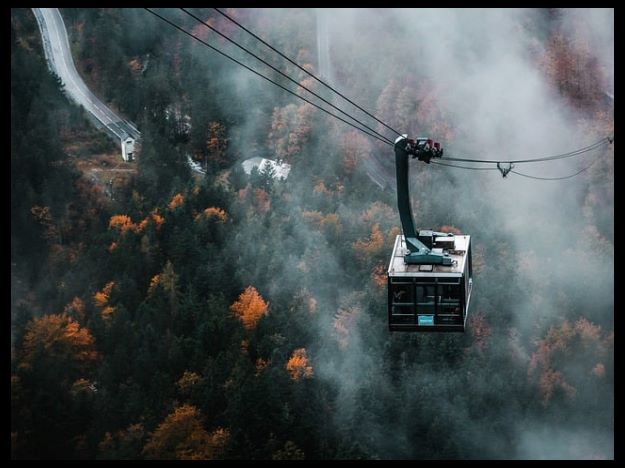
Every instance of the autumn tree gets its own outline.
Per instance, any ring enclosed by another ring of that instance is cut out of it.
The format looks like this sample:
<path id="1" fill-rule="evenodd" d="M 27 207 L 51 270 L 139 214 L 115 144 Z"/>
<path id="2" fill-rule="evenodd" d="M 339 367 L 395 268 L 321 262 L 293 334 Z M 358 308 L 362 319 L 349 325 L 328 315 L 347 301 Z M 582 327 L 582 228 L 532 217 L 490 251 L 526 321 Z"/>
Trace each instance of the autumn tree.
<path id="1" fill-rule="evenodd" d="M 221 167 L 226 161 L 226 152 L 228 141 L 226 137 L 226 130 L 223 124 L 215 121 L 208 122 L 208 135 L 206 143 L 207 157 L 212 166 L 217 167 Z"/>
<path id="2" fill-rule="evenodd" d="M 137 227 L 132 221 L 130 217 L 126 215 L 115 215 L 110 218 L 109 224 L 109 229 L 113 229 L 118 231 L 122 234 L 126 234 L 129 230 L 134 232 L 137 228 Z"/>
<path id="3" fill-rule="evenodd" d="M 309 104 L 305 103 L 299 106 L 293 104 L 289 104 L 282 108 L 275 107 L 273 113 L 271 130 L 268 136 L 269 145 L 278 160 L 292 161 L 300 152 L 304 144 L 308 141 L 311 129 L 311 121 L 315 108 Z"/>
<path id="4" fill-rule="evenodd" d="M 346 175 L 350 175 L 355 169 L 358 164 L 362 164 L 365 158 L 369 157 L 371 150 L 370 140 L 357 131 L 353 130 L 344 135 L 341 146 L 342 163 L 343 171 Z"/>
<path id="5" fill-rule="evenodd" d="M 353 243 L 353 248 L 357 257 L 363 261 L 367 261 L 381 252 L 384 246 L 384 236 L 380 229 L 380 223 L 375 223 L 372 227 L 369 239 L 363 240 L 358 240 Z"/>
<path id="6" fill-rule="evenodd" d="M 132 424 L 127 428 L 114 433 L 106 432 L 103 439 L 98 445 L 98 458 L 105 459 L 140 459 L 142 454 L 142 449 L 146 435 L 143 424 L 138 423 Z"/>
<path id="7" fill-rule="evenodd" d="M 259 319 L 268 313 L 268 303 L 266 303 L 256 289 L 252 286 L 248 286 L 242 294 L 239 297 L 230 307 L 231 312 L 239 319 L 247 330 L 254 330 Z"/>
<path id="8" fill-rule="evenodd" d="M 570 41 L 562 33 L 555 33 L 549 40 L 544 54 L 539 64 L 543 69 L 553 85 L 565 96 L 578 106 L 586 106 L 595 102 L 603 95 L 602 90 L 606 88 L 605 77 L 601 72 L 598 61 L 590 49 L 588 44 L 582 41 Z"/>
<path id="9" fill-rule="evenodd" d="M 23 343 L 22 356 L 20 367 L 30 369 L 40 360 L 44 362 L 53 362 L 66 367 L 70 374 L 85 371 L 98 360 L 98 354 L 95 347 L 95 341 L 89 330 L 85 327 L 81 327 L 78 322 L 65 314 L 51 314 L 34 319 L 27 325 Z"/>
<path id="10" fill-rule="evenodd" d="M 298 380 L 301 378 L 311 378 L 313 375 L 313 369 L 311 365 L 310 367 L 305 347 L 294 350 L 286 365 L 286 368 L 292 380 Z"/>
<path id="11" fill-rule="evenodd" d="M 102 318 L 107 321 L 111 319 L 115 311 L 115 308 L 109 305 L 110 296 L 115 283 L 111 281 L 104 286 L 102 290 L 98 291 L 94 294 L 94 301 L 97 307 L 101 309 Z"/>
<path id="12" fill-rule="evenodd" d="M 181 206 L 184 202 L 184 197 L 182 194 L 178 193 L 173 196 L 168 205 L 169 210 L 174 210 L 178 207 Z"/>
<path id="13" fill-rule="evenodd" d="M 209 460 L 221 457 L 229 438 L 229 430 L 220 428 L 211 433 L 206 432 L 202 424 L 202 418 L 198 409 L 190 405 L 184 405 L 175 409 L 173 413 L 167 416 L 164 420 L 151 435 L 143 450 L 144 455 L 149 459 L 182 459 Z"/>
<path id="14" fill-rule="evenodd" d="M 580 318 L 573 325 L 567 319 L 559 325 L 551 327 L 544 338 L 537 340 L 535 352 L 531 356 L 528 368 L 529 377 L 538 376 L 537 382 L 544 406 L 548 405 L 556 390 L 561 389 L 570 401 L 575 398 L 579 387 L 589 386 L 590 376 L 601 379 L 605 373 L 605 367 L 603 363 L 609 358 L 609 350 L 613 347 L 612 334 L 604 335 L 600 326 L 596 325 L 584 318 Z M 574 367 L 568 362 L 575 355 Z M 570 382 L 578 381 L 575 386 Z"/>

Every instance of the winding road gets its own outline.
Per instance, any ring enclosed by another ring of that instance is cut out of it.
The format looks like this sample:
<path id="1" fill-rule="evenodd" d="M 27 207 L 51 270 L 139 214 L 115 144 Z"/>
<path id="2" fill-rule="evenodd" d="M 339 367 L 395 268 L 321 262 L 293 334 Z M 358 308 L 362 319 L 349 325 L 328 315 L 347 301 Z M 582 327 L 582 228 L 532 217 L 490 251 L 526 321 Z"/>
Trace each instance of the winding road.
<path id="1" fill-rule="evenodd" d="M 80 76 L 76 68 L 72 57 L 66 30 L 61 14 L 57 8 L 32 8 L 33 12 L 37 21 L 41 34 L 43 46 L 48 68 L 63 81 L 65 94 L 76 103 L 84 108 L 92 115 L 107 129 L 109 134 L 115 137 L 120 141 L 130 136 L 137 140 L 141 134 L 134 124 L 119 117 L 111 110 L 96 96 L 90 91 Z"/>

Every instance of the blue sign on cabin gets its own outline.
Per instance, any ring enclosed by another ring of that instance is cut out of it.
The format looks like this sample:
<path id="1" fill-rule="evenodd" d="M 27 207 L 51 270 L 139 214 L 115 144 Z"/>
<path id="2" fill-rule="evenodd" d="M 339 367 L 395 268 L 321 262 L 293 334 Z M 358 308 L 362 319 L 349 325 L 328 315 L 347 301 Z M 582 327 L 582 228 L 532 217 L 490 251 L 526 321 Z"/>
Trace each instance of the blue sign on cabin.
<path id="1" fill-rule="evenodd" d="M 418 325 L 428 325 L 433 326 L 434 324 L 434 315 L 418 315 Z"/>

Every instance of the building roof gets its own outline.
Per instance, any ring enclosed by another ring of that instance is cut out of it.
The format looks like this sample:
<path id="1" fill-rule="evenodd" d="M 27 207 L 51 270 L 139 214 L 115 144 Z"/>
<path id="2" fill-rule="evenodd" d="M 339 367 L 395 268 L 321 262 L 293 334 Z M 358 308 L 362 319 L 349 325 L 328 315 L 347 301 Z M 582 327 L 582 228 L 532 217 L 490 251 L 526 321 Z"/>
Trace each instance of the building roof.
<path id="1" fill-rule="evenodd" d="M 254 157 L 244 161 L 241 163 L 245 173 L 249 175 L 255 167 L 260 171 L 266 170 L 267 167 L 272 167 L 274 170 L 274 179 L 286 179 L 291 169 L 290 165 L 286 163 L 279 163 L 275 161 L 259 157 Z"/>

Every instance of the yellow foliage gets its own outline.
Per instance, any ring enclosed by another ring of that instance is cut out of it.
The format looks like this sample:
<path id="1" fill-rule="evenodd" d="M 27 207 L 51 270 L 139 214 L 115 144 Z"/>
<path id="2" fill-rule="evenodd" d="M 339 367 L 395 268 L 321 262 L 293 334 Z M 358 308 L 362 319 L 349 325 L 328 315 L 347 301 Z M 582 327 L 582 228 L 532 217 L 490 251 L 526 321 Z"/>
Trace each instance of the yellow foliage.
<path id="1" fill-rule="evenodd" d="M 175 195 L 174 195 L 170 202 L 169 201 L 168 208 L 171 210 L 173 210 L 184 203 L 184 196 L 179 193 Z"/>
<path id="2" fill-rule="evenodd" d="M 268 305 L 253 286 L 248 286 L 244 292 L 239 297 L 230 307 L 231 312 L 242 322 L 244 327 L 249 330 L 254 329 L 259 319 L 263 316 L 267 314 Z"/>
<path id="3" fill-rule="evenodd" d="M 291 357 L 287 363 L 286 368 L 290 375 L 292 380 L 298 380 L 303 377 L 304 378 L 311 378 L 313 374 L 313 370 L 311 366 L 308 365 L 308 360 L 305 348 L 299 348 L 294 351 Z"/>

